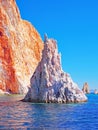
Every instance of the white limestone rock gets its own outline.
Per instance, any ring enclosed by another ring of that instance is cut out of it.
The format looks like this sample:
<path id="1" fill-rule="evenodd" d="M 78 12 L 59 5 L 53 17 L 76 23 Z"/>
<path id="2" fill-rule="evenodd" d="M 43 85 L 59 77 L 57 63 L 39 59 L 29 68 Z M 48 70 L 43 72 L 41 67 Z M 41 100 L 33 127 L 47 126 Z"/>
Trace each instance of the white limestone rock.
<path id="1" fill-rule="evenodd" d="M 58 53 L 57 45 L 55 40 L 46 38 L 45 40 L 43 53 L 42 55 L 42 59 L 35 71 L 31 79 L 31 87 L 29 90 L 29 91 L 24 100 L 26 101 L 37 102 L 43 102 L 49 103 L 51 102 L 56 103 L 60 103 L 77 102 L 82 102 L 87 101 L 87 97 L 85 95 L 72 80 L 69 74 L 65 73 L 62 69 L 61 64 L 61 58 L 59 54 Z"/>

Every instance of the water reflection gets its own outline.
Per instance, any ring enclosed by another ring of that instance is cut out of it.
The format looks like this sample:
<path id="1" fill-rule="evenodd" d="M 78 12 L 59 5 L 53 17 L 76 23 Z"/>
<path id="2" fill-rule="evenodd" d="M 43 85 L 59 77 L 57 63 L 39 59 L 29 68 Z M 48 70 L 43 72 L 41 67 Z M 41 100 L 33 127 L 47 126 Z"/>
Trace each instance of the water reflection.
<path id="1" fill-rule="evenodd" d="M 68 120 L 72 120 L 70 116 L 68 116 L 68 112 L 71 113 L 69 112 L 73 111 L 73 107 L 69 105 L 61 104 L 36 104 L 21 102 L 0 102 L 0 128 L 4 129 L 7 128 L 22 128 L 20 129 L 29 128 L 45 128 L 56 127 L 56 129 L 62 125 L 62 123 L 64 123 L 68 121 Z"/>
<path id="2" fill-rule="evenodd" d="M 0 128 L 4 129 L 7 128 L 20 128 L 18 127 L 22 128 L 26 128 L 26 126 L 30 126 L 31 124 L 32 121 L 33 123 L 32 113 L 33 113 L 31 105 L 27 103 L 21 102 L 3 102 L 1 103 L 0 104 Z"/>
<path id="3" fill-rule="evenodd" d="M 90 95 L 89 100 L 89 102 L 80 104 L 37 104 L 21 102 L 0 102 L 0 128 L 3 129 L 25 129 L 29 128 L 36 130 L 46 130 L 50 128 L 52 130 L 52 129 L 57 130 L 64 130 L 62 129 L 71 130 L 89 130 L 90 127 L 90 130 L 98 130 L 98 116 L 97 112 L 98 108 L 98 96 L 94 96 Z"/>

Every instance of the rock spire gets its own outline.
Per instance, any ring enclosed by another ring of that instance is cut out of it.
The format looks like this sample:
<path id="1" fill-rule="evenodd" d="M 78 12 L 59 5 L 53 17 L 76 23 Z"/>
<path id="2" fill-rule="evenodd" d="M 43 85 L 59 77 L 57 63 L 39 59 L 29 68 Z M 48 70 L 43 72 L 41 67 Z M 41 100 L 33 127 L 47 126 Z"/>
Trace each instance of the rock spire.
<path id="1" fill-rule="evenodd" d="M 48 39 L 46 41 L 45 39 L 44 49 L 42 55 L 42 59 L 35 71 L 31 79 L 31 87 L 28 93 L 25 98 L 25 101 L 40 102 L 46 102 L 51 103 L 49 102 L 58 103 L 76 102 L 83 102 L 87 100 L 86 96 L 84 94 L 78 87 L 76 83 L 74 83 L 69 74 L 64 72 L 62 69 L 61 64 L 61 58 L 59 54 L 58 53 L 57 44 L 55 40 L 46 38 Z"/>
<path id="2" fill-rule="evenodd" d="M 90 93 L 89 86 L 87 82 L 85 82 L 83 86 L 83 87 L 82 91 L 86 94 Z"/>

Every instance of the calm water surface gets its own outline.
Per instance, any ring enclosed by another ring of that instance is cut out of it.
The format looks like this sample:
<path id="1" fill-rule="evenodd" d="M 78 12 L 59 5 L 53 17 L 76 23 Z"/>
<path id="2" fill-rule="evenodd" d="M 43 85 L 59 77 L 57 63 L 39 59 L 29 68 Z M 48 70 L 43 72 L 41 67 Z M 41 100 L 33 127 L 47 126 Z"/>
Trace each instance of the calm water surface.
<path id="1" fill-rule="evenodd" d="M 45 130 L 49 129 L 53 130 L 57 130 L 61 129 L 68 130 L 98 130 L 98 95 L 95 95 L 91 94 L 89 95 L 88 96 L 89 100 L 87 103 L 75 104 L 39 104 L 27 103 L 19 101 L 15 102 L 0 102 L 0 129 L 26 129 Z"/>

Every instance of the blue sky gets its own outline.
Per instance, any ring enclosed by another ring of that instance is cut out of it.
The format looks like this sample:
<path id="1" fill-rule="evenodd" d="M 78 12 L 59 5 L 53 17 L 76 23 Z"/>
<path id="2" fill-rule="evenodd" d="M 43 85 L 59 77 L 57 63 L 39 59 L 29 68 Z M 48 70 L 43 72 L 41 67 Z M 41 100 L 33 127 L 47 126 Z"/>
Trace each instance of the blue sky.
<path id="1" fill-rule="evenodd" d="M 98 0 L 28 0 L 16 0 L 18 6 L 21 14 L 21 17 L 26 20 L 27 20 L 33 24 L 40 34 L 43 40 L 44 36 L 44 33 L 47 33 L 49 38 L 53 38 L 57 40 L 58 44 L 58 48 L 62 55 L 62 62 L 63 70 L 66 72 L 70 73 L 71 76 L 74 81 L 78 84 L 81 89 L 82 87 L 84 82 L 88 82 L 89 85 L 91 89 L 95 89 L 96 87 L 98 90 L 98 37 Z"/>

